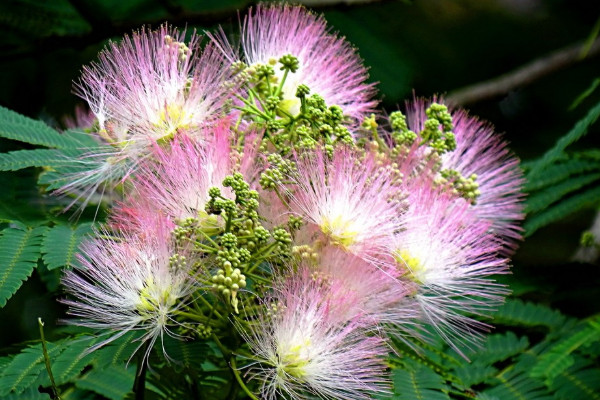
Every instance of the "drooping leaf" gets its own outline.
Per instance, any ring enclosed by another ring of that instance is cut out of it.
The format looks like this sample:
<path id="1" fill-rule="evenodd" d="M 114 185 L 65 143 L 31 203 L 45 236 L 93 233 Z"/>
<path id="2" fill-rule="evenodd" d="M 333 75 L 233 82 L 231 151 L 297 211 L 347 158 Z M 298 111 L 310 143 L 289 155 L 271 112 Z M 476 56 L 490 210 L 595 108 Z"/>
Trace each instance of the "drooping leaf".
<path id="1" fill-rule="evenodd" d="M 18 393 L 11 393 L 4 396 L 0 396 L 0 400 L 49 400 L 51 399 L 48 393 L 41 393 L 37 388 L 32 386 L 33 387 L 29 387 L 22 392 Z M 61 400 L 63 399 L 61 396 Z"/>
<path id="2" fill-rule="evenodd" d="M 95 351 L 96 355 L 96 362 L 98 366 L 115 365 L 123 365 L 131 359 L 133 354 L 140 345 L 139 339 L 144 333 L 140 331 L 131 331 Z M 107 338 L 105 337 L 100 340 L 104 340 Z"/>
<path id="3" fill-rule="evenodd" d="M 201 368 L 204 359 L 203 355 L 206 355 L 210 350 L 208 346 L 205 342 L 197 341 L 185 341 L 172 338 L 167 336 L 164 340 L 164 349 L 169 358 L 173 360 L 177 363 L 189 367 Z"/>
<path id="4" fill-rule="evenodd" d="M 503 334 L 499 334 L 489 335 L 481 348 L 475 350 L 471 353 L 467 353 L 467 356 L 474 361 L 484 364 L 491 365 L 496 362 L 505 360 L 524 351 L 529 347 L 529 342 L 526 336 L 517 337 L 513 332 L 509 331 Z"/>
<path id="5" fill-rule="evenodd" d="M 47 227 L 39 227 L 24 229 L 8 228 L 3 231 L 0 240 L 0 307 L 3 307 L 11 296 L 15 293 L 25 280 L 30 276 L 40 257 L 40 250 L 42 239 Z"/>
<path id="6" fill-rule="evenodd" d="M 465 365 L 455 369 L 453 372 L 457 377 L 465 386 L 470 387 L 478 384 L 483 382 L 487 380 L 498 373 L 498 369 L 491 365 L 488 365 L 477 360 L 470 363 L 465 363 Z"/>
<path id="7" fill-rule="evenodd" d="M 552 382 L 550 386 L 555 392 L 555 398 L 559 400 L 600 400 L 600 370 L 594 363 L 580 357 L 575 357 L 575 362 L 573 366 L 557 375 Z"/>
<path id="8" fill-rule="evenodd" d="M 39 225 L 47 219 L 43 211 L 45 206 L 44 199 L 40 195 L 39 191 L 35 184 L 35 177 L 22 171 L 15 173 L 0 172 L 0 203 L 0 222 L 20 222 L 32 226 Z"/>
<path id="9" fill-rule="evenodd" d="M 79 375 L 83 369 L 95 359 L 96 355 L 87 351 L 90 347 L 98 341 L 97 337 L 85 336 L 81 336 L 63 341 L 64 350 L 60 354 L 60 355 L 52 360 L 52 369 L 54 378 L 57 385 L 61 385 L 71 381 Z"/>
<path id="10" fill-rule="evenodd" d="M 136 370 L 135 365 L 129 365 L 127 368 L 123 365 L 110 365 L 100 369 L 93 369 L 76 381 L 76 386 L 82 389 L 93 391 L 109 399 L 116 400 L 123 400 L 132 390 Z"/>
<path id="11" fill-rule="evenodd" d="M 82 377 L 76 381 L 76 387 L 96 392 L 106 398 L 114 400 L 121 400 L 127 398 L 131 394 L 136 372 L 136 366 L 132 364 L 128 366 L 122 365 L 109 365 L 103 368 L 94 368 L 88 372 Z M 163 394 L 153 383 L 146 381 L 146 391 L 150 391 L 159 398 L 165 398 Z"/>
<path id="12" fill-rule="evenodd" d="M 75 227 L 64 225 L 58 225 L 51 228 L 46 231 L 42 244 L 42 257 L 49 270 L 61 267 L 70 267 L 77 263 L 75 255 L 82 241 L 92 230 L 93 223 L 85 223 Z"/>

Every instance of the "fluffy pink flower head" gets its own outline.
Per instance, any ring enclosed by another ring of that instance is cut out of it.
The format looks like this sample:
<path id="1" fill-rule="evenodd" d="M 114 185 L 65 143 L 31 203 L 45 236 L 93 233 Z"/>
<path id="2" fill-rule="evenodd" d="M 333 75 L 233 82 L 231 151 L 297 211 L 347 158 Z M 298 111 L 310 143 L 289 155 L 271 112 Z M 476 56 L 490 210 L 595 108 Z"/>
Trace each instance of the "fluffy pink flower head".
<path id="1" fill-rule="evenodd" d="M 297 172 L 290 176 L 295 185 L 290 186 L 290 205 L 293 213 L 303 218 L 307 225 L 314 227 L 329 243 L 334 244 L 366 260 L 372 260 L 388 246 L 395 230 L 399 228 L 399 214 L 397 197 L 401 190 L 398 183 L 398 177 L 392 168 L 380 166 L 373 154 L 338 146 L 330 157 L 322 148 L 296 155 Z"/>
<path id="2" fill-rule="evenodd" d="M 508 148 L 506 143 L 499 134 L 494 131 L 492 126 L 471 116 L 464 110 L 459 110 L 452 113 L 456 143 L 456 150 L 442 154 L 441 169 L 450 169 L 458 171 L 465 178 L 474 177 L 480 193 L 475 204 L 471 206 L 475 214 L 480 218 L 491 222 L 491 229 L 501 238 L 506 241 L 507 246 L 502 251 L 507 255 L 513 252 L 516 246 L 516 242 L 521 239 L 521 230 L 519 223 L 524 217 L 524 209 L 522 187 L 524 183 L 523 174 L 519 167 L 519 161 Z M 425 111 L 432 102 L 421 100 L 416 100 L 408 105 L 407 118 L 410 129 L 418 133 L 423 127 L 423 123 L 427 118 Z"/>
<path id="3" fill-rule="evenodd" d="M 205 139 L 201 144 L 183 136 L 175 139 L 170 147 L 160 146 L 155 146 L 153 150 L 154 157 L 143 164 L 134 178 L 134 186 L 136 190 L 134 196 L 144 200 L 153 210 L 159 210 L 174 220 L 182 220 L 188 218 L 197 218 L 208 221 L 209 217 L 205 211 L 205 206 L 209 199 L 209 188 L 218 187 L 225 196 L 230 195 L 230 189 L 223 187 L 222 183 L 224 178 L 234 172 L 237 168 L 230 142 L 232 137 L 228 124 L 223 123 L 213 127 L 205 129 Z"/>
<path id="4" fill-rule="evenodd" d="M 488 277 L 494 274 L 507 273 L 507 261 L 497 256 L 502 244 L 489 231 L 489 222 L 477 219 L 466 202 L 456 200 L 452 197 L 418 182 L 407 199 L 408 207 L 403 216 L 404 221 L 403 228 L 395 237 L 393 252 L 399 267 L 407 272 L 402 279 L 413 284 L 413 292 L 405 300 L 417 306 L 421 313 L 420 317 L 433 327 L 452 347 L 457 348 L 455 341 L 464 343 L 477 342 L 481 331 L 486 329 L 487 325 L 472 318 L 473 314 L 485 316 L 502 302 L 507 289 Z"/>
<path id="5" fill-rule="evenodd" d="M 308 399 L 314 396 L 325 399 L 370 399 L 374 393 L 385 391 L 386 385 L 383 377 L 385 369 L 383 358 L 388 354 L 382 338 L 367 335 L 361 320 L 355 319 L 341 324 L 338 311 L 344 299 L 330 296 L 331 286 L 314 277 L 307 269 L 301 269 L 291 277 L 279 283 L 272 298 L 265 303 L 267 307 L 259 317 L 259 323 L 250 325 L 251 332 L 241 331 L 255 356 L 261 362 L 252 366 L 249 372 L 262 382 L 261 391 L 262 398 L 273 400 L 281 398 Z"/>
<path id="6" fill-rule="evenodd" d="M 368 77 L 367 71 L 356 51 L 344 38 L 330 32 L 324 18 L 311 12 L 300 6 L 280 5 L 259 5 L 245 17 L 242 29 L 241 45 L 243 52 L 243 61 L 251 66 L 258 64 L 273 64 L 282 56 L 290 54 L 298 58 L 299 64 L 298 70 L 287 77 L 283 89 L 283 104 L 293 116 L 300 111 L 300 101 L 296 96 L 297 87 L 301 84 L 307 85 L 313 93 L 317 93 L 323 97 L 328 106 L 337 105 L 343 108 L 344 113 L 359 121 L 376 106 L 376 101 L 372 100 L 374 93 L 374 85 L 365 83 Z M 236 53 L 226 41 L 220 40 L 219 44 L 232 62 L 238 61 Z M 277 79 L 282 79 L 283 72 L 276 68 Z"/>
<path id="7" fill-rule="evenodd" d="M 76 318 L 67 322 L 77 325 L 114 332 L 111 337 L 94 346 L 91 350 L 98 348 L 133 330 L 143 330 L 140 347 L 147 342 L 149 346 L 145 356 L 147 358 L 152 347 L 158 338 L 162 338 L 165 333 L 170 334 L 168 327 L 175 323 L 174 317 L 180 307 L 184 305 L 194 288 L 195 280 L 186 261 L 190 259 L 189 254 L 177 253 L 178 257 L 174 260 L 175 249 L 168 226 L 161 218 L 157 218 L 152 232 L 142 237 L 126 233 L 118 240 L 97 238 L 83 244 L 80 258 L 82 268 L 67 271 L 62 281 L 66 291 L 73 297 L 63 302 L 69 306 L 69 313 Z"/>
<path id="8" fill-rule="evenodd" d="M 87 101 L 98 118 L 100 134 L 109 143 L 133 144 L 142 138 L 161 139 L 183 131 L 192 137 L 205 122 L 219 118 L 229 91 L 223 84 L 229 73 L 219 52 L 212 46 L 207 46 L 202 52 L 199 47 L 200 37 L 194 33 L 188 44 L 184 43 L 185 33 L 162 25 L 157 31 L 143 30 L 125 38 L 119 43 L 111 43 L 108 48 L 100 53 L 98 63 L 93 63 L 84 69 L 77 93 Z"/>
<path id="9" fill-rule="evenodd" d="M 185 33 L 162 25 L 157 31 L 144 30 L 125 37 L 120 43 L 112 43 L 100 53 L 98 62 L 84 68 L 81 79 L 76 88 L 77 94 L 87 101 L 98 122 L 98 136 L 107 146 L 106 152 L 89 155 L 88 159 L 81 161 L 91 164 L 91 170 L 79 177 L 77 183 L 71 183 L 70 188 L 96 185 L 102 181 L 121 179 L 134 171 L 139 161 L 148 156 L 151 146 L 157 141 L 166 141 L 181 132 L 195 138 L 203 126 L 222 117 L 223 108 L 231 90 L 224 84 L 230 73 L 220 52 L 211 44 L 201 51 L 199 47 L 200 37 L 194 33 L 188 43 L 184 43 Z"/>
<path id="10" fill-rule="evenodd" d="M 361 316 L 370 320 L 373 324 L 390 323 L 397 323 L 404 318 L 408 322 L 411 316 L 414 317 L 416 313 L 403 310 L 401 315 L 396 312 L 408 293 L 409 285 L 405 285 L 396 279 L 402 274 L 398 268 L 391 269 L 389 265 L 375 265 L 335 247 L 329 246 L 322 249 L 316 262 L 304 261 L 304 265 L 308 265 L 321 276 L 333 285 L 339 286 L 339 290 L 331 292 L 331 296 L 350 296 L 358 300 L 354 303 L 348 301 L 345 312 L 347 320 Z"/>

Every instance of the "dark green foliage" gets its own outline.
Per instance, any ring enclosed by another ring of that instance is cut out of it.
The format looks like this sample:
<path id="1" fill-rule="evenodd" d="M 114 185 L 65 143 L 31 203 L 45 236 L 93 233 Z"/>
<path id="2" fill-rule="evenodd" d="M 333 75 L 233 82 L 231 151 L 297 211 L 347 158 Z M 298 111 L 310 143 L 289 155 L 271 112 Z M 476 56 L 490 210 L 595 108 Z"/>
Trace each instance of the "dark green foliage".
<path id="1" fill-rule="evenodd" d="M 507 301 L 498 309 L 494 315 L 494 323 L 512 326 L 523 326 L 527 327 L 544 326 L 551 329 L 559 329 L 565 324 L 567 317 L 563 315 L 558 311 L 542 305 L 523 301 L 519 299 L 507 299 Z"/>
<path id="2" fill-rule="evenodd" d="M 582 138 L 596 121 L 600 115 L 600 103 L 597 103 L 584 118 L 577 122 L 573 129 L 557 141 L 554 147 L 548 151 L 539 159 L 525 164 L 527 183 L 525 188 L 529 193 L 526 209 L 528 217 L 524 225 L 525 231 L 525 236 L 530 236 L 539 229 L 583 209 L 599 205 L 600 193 L 600 165 L 598 161 L 596 149 L 567 153 L 567 147 Z"/>
<path id="3" fill-rule="evenodd" d="M 392 373 L 392 378 L 394 386 L 394 399 L 403 400 L 448 400 L 449 398 L 445 392 L 446 386 L 443 378 L 427 368 L 422 366 L 416 366 L 412 369 L 395 369 Z"/>
<path id="4" fill-rule="evenodd" d="M 0 154 L 0 171 L 12 171 L 30 167 L 56 167 L 69 162 L 68 157 L 75 157 L 82 153 L 80 150 L 37 149 L 32 150 L 19 150 L 6 153 Z"/>
<path id="5" fill-rule="evenodd" d="M 15 394 L 19 394 L 36 383 L 41 374 L 45 374 L 45 368 L 43 352 L 40 344 L 23 349 L 20 354 L 16 355 L 0 374 L 0 395 Z M 48 344 L 48 353 L 51 358 L 59 355 L 65 348 L 57 345 Z"/>
<path id="6" fill-rule="evenodd" d="M 68 131 L 61 133 L 51 128 L 42 122 L 31 119 L 0 106 L 0 137 L 19 141 L 25 143 L 59 149 L 70 149 L 77 150 L 90 144 L 89 135 L 78 131 Z"/>
<path id="7" fill-rule="evenodd" d="M 78 250 L 81 243 L 92 230 L 93 223 L 84 223 L 77 226 L 57 225 L 49 229 L 45 232 L 44 239 L 42 243 L 42 257 L 49 270 L 61 267 L 70 267 L 77 264 L 77 260 L 75 255 Z"/>
<path id="8" fill-rule="evenodd" d="M 40 256 L 40 248 L 43 236 L 48 227 L 38 227 L 36 228 L 26 228 L 22 229 L 8 228 L 3 231 L 0 240 L 0 307 L 4 306 L 9 298 L 15 293 L 22 284 L 22 282 L 30 276 L 37 263 Z"/>
<path id="9" fill-rule="evenodd" d="M 135 366 L 130 365 L 127 369 L 121 365 L 111 365 L 104 369 L 98 370 L 92 369 L 76 381 L 77 388 L 93 391 L 107 398 L 114 400 L 122 400 L 132 391 L 133 383 L 135 376 Z"/>

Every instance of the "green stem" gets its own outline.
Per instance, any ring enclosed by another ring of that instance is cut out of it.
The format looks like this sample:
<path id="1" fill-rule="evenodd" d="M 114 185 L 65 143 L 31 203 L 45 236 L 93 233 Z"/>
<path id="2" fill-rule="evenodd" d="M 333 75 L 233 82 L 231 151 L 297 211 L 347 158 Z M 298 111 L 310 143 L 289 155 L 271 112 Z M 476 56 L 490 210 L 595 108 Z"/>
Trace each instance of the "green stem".
<path id="1" fill-rule="evenodd" d="M 268 115 L 266 114 L 258 108 L 253 104 L 249 103 L 247 100 L 242 97 L 238 95 L 235 96 L 242 101 L 243 101 L 246 106 L 247 107 L 233 107 L 235 108 L 246 112 L 250 114 L 254 114 L 264 119 L 264 120 L 268 120 L 273 119 Z"/>
<path id="2" fill-rule="evenodd" d="M 60 400 L 60 396 L 53 376 L 50 363 L 50 359 L 48 353 L 44 333 L 43 328 L 44 324 L 41 319 L 41 317 L 38 317 L 38 323 L 41 337 L 43 354 L 45 362 L 46 369 L 49 376 L 51 382 L 52 392 L 51 396 L 53 400 Z"/>
<path id="3" fill-rule="evenodd" d="M 215 312 L 214 313 L 219 319 L 223 319 L 222 315 L 217 311 L 211 303 L 206 300 L 203 296 L 199 296 L 200 300 L 207 306 L 211 309 L 211 312 Z"/>
<path id="4" fill-rule="evenodd" d="M 213 251 L 217 251 L 219 247 L 219 245 L 209 236 L 204 232 L 202 230 L 198 230 L 204 237 L 207 240 L 211 243 L 214 247 Z"/>
<path id="5" fill-rule="evenodd" d="M 281 92 L 286 79 L 288 79 L 287 78 L 289 71 L 290 70 L 286 69 L 284 70 L 284 74 L 278 87 L 276 93 L 275 91 L 275 96 L 279 96 L 279 95 Z"/>
<path id="6" fill-rule="evenodd" d="M 240 375 L 235 362 L 235 357 L 232 355 L 230 359 L 230 366 L 233 373 L 239 385 L 246 394 L 253 400 L 258 400 L 258 399 L 247 387 L 243 381 Z"/>

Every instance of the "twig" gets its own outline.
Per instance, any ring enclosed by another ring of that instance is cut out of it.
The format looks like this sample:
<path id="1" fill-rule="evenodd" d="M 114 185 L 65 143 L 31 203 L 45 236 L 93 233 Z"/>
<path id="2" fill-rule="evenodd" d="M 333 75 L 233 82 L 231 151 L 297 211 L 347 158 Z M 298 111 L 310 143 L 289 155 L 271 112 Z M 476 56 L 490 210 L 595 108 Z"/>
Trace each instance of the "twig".
<path id="1" fill-rule="evenodd" d="M 53 400 L 60 400 L 60 396 L 56 385 L 52 371 L 44 334 L 43 328 L 44 324 L 41 318 L 42 317 L 38 317 L 38 322 L 42 345 L 43 354 L 45 362 L 46 369 L 50 379 L 51 383 L 51 392 L 52 390 L 51 396 Z"/>
<path id="2" fill-rule="evenodd" d="M 506 94 L 512 90 L 529 84 L 549 74 L 577 63 L 585 59 L 598 55 L 600 52 L 600 38 L 594 41 L 591 46 L 582 41 L 551 53 L 535 60 L 512 71 L 495 78 L 458 89 L 449 93 L 445 99 L 449 104 L 458 105 L 470 104 L 502 95 Z"/>

